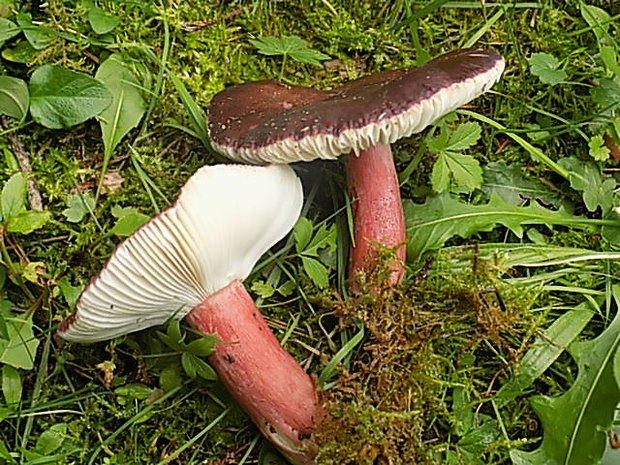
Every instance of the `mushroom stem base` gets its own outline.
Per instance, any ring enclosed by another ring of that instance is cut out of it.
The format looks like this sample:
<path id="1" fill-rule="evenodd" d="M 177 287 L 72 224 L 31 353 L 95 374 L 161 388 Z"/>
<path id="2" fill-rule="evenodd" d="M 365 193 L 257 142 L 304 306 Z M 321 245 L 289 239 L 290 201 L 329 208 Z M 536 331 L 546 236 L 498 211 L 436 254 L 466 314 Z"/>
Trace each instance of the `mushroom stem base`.
<path id="1" fill-rule="evenodd" d="M 319 411 L 314 383 L 290 354 L 283 349 L 265 322 L 260 312 L 240 281 L 236 280 L 226 287 L 211 295 L 188 314 L 187 319 L 194 328 L 204 333 L 215 333 L 222 342 L 215 345 L 215 351 L 210 357 L 210 362 L 233 397 L 261 431 L 291 462 L 297 465 L 312 465 L 317 451 L 312 435 Z"/>
<path id="2" fill-rule="evenodd" d="M 347 158 L 347 182 L 353 210 L 354 242 L 350 250 L 349 271 L 350 282 L 353 291 L 359 290 L 359 277 L 362 272 L 368 274 L 377 269 L 379 264 L 381 249 L 393 249 L 396 256 L 388 262 L 387 285 L 395 285 L 401 282 L 404 274 L 405 242 L 406 231 L 398 181 L 391 150 L 389 145 L 380 144 L 360 152 L 358 156 L 352 153 Z"/>

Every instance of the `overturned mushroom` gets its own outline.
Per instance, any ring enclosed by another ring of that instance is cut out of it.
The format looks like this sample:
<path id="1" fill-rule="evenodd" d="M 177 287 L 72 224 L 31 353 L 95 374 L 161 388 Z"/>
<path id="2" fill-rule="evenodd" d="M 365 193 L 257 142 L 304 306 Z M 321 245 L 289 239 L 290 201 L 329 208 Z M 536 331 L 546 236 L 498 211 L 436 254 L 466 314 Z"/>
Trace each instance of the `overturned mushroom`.
<path id="1" fill-rule="evenodd" d="M 496 51 L 465 49 L 445 54 L 420 67 L 382 72 L 356 80 L 329 91 L 323 91 L 271 81 L 261 81 L 233 86 L 214 96 L 208 109 L 209 131 L 213 147 L 230 158 L 251 163 L 287 163 L 317 159 L 333 159 L 344 153 L 354 152 L 347 160 L 347 174 L 350 196 L 354 201 L 354 241 L 350 257 L 350 274 L 355 283 L 357 273 L 375 267 L 379 247 L 395 248 L 398 259 L 390 265 L 390 284 L 399 283 L 403 274 L 405 227 L 398 182 L 389 144 L 399 139 L 421 131 L 440 117 L 484 93 L 499 79 L 504 67 L 504 59 Z"/>
<path id="2" fill-rule="evenodd" d="M 201 168 L 184 186 L 175 204 L 148 222 L 117 248 L 99 275 L 93 279 L 78 300 L 75 312 L 59 324 L 59 334 L 69 341 L 88 342 L 100 341 L 163 323 L 169 319 L 186 317 L 193 327 L 204 333 L 214 333 L 223 342 L 217 344 L 210 360 L 224 384 L 262 432 L 292 463 L 305 465 L 313 463 L 316 447 L 311 438 L 317 410 L 314 383 L 290 354 L 284 350 L 268 327 L 242 283 L 261 256 L 290 230 L 297 220 L 302 204 L 301 184 L 292 169 L 286 166 L 266 166 L 219 165 Z"/>

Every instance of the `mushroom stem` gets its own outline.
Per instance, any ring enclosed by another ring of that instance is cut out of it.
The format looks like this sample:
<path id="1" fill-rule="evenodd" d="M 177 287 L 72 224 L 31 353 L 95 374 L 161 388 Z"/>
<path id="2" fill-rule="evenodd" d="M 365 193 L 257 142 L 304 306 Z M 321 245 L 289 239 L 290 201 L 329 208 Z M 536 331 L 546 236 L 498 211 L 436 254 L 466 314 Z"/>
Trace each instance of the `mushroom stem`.
<path id="1" fill-rule="evenodd" d="M 314 382 L 289 353 L 284 350 L 265 322 L 260 312 L 240 281 L 236 280 L 210 296 L 188 314 L 187 319 L 194 328 L 204 333 L 215 333 L 222 342 L 215 345 L 215 351 L 210 357 L 210 362 L 233 397 L 261 431 L 291 462 L 297 465 L 312 465 L 318 449 L 311 436 L 317 419 L 318 409 Z"/>
<path id="2" fill-rule="evenodd" d="M 379 144 L 360 152 L 358 156 L 351 154 L 347 158 L 347 179 L 349 194 L 352 201 L 354 233 L 354 243 L 350 250 L 349 273 L 353 292 L 359 290 L 359 277 L 362 272 L 368 273 L 377 267 L 381 248 L 395 249 L 396 257 L 389 262 L 389 275 L 386 283 L 391 286 L 400 283 L 404 275 L 405 245 L 406 231 L 398 181 L 390 146 L 385 144 Z"/>

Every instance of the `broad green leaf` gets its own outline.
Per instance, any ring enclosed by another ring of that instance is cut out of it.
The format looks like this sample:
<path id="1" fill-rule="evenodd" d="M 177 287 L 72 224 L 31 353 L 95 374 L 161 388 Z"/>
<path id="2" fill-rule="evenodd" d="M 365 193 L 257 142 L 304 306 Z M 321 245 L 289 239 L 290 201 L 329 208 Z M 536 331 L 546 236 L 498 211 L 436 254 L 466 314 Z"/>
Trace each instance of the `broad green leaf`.
<path id="1" fill-rule="evenodd" d="M 596 6 L 588 5 L 581 3 L 581 14 L 585 21 L 592 27 L 598 41 L 602 42 L 610 26 L 610 15 L 604 10 Z"/>
<path id="2" fill-rule="evenodd" d="M 494 192 L 498 195 L 506 202 L 515 205 L 521 205 L 525 200 L 532 199 L 542 200 L 545 204 L 561 205 L 558 196 L 535 178 L 531 179 L 525 177 L 522 172 L 521 166 L 516 164 L 507 164 L 504 160 L 488 163 L 483 170 L 484 181 L 481 188 L 488 200 Z"/>
<path id="3" fill-rule="evenodd" d="M 100 123 L 107 158 L 121 140 L 130 130 L 137 126 L 145 112 L 146 108 L 139 82 L 126 66 L 119 54 L 114 54 L 102 63 L 94 76 L 103 83 L 112 96 L 112 102 L 100 115 Z"/>
<path id="4" fill-rule="evenodd" d="M 148 216 L 138 212 L 134 211 L 121 217 L 117 220 L 115 224 L 110 230 L 110 234 L 112 234 L 124 237 L 131 235 L 134 232 L 141 226 L 149 220 Z"/>
<path id="5" fill-rule="evenodd" d="M 67 199 L 68 208 L 62 211 L 63 216 L 67 217 L 67 221 L 75 223 L 82 221 L 85 215 L 94 210 L 95 204 L 94 198 L 89 192 L 84 194 L 71 194 Z"/>
<path id="6" fill-rule="evenodd" d="M 54 36 L 52 32 L 42 27 L 33 24 L 31 15 L 28 13 L 19 13 L 16 17 L 17 22 L 31 46 L 37 50 L 41 50 L 50 46 Z"/>
<path id="7" fill-rule="evenodd" d="M 566 79 L 567 75 L 565 71 L 559 68 L 559 61 L 553 56 L 546 53 L 535 53 L 529 58 L 530 69 L 531 73 L 539 78 L 544 83 L 552 85 L 555 85 L 560 83 Z"/>
<path id="8" fill-rule="evenodd" d="M 302 253 L 305 249 L 309 242 L 312 236 L 313 228 L 312 222 L 307 218 L 302 216 L 298 220 L 294 228 L 294 232 L 295 244 L 297 253 Z"/>
<path id="9" fill-rule="evenodd" d="M 7 231 L 22 234 L 29 234 L 45 225 L 50 219 L 50 213 L 43 211 L 25 211 L 9 218 L 7 222 Z"/>
<path id="10" fill-rule="evenodd" d="M 29 97 L 28 86 L 23 80 L 8 76 L 0 76 L 0 113 L 22 121 L 25 117 L 27 113 L 29 104 Z"/>
<path id="11" fill-rule="evenodd" d="M 110 94 L 101 82 L 85 74 L 77 72 L 55 65 L 44 65 L 33 72 L 30 83 L 31 103 L 30 111 L 33 117 L 37 122 L 48 128 L 57 129 L 70 127 L 81 123 L 99 114 L 110 105 L 112 100 Z"/>
<path id="12" fill-rule="evenodd" d="M 591 137 L 588 143 L 589 147 L 589 154 L 594 160 L 599 161 L 605 161 L 609 159 L 610 151 L 605 145 L 604 139 L 602 135 L 597 135 L 592 137 Z"/>
<path id="13" fill-rule="evenodd" d="M 24 208 L 26 199 L 27 183 L 25 176 L 20 173 L 16 173 L 4 185 L 0 198 L 0 219 L 6 221 L 20 213 L 23 208 Z"/>
<path id="14" fill-rule="evenodd" d="M 4 18 L 0 17 L 0 47 L 2 47 L 5 41 L 10 39 L 20 33 L 20 28 L 16 24 L 9 20 Z"/>
<path id="15" fill-rule="evenodd" d="M 326 288 L 329 283 L 329 273 L 327 268 L 319 261 L 315 259 L 310 257 L 302 256 L 302 262 L 304 270 L 317 287 L 321 289 Z"/>
<path id="16" fill-rule="evenodd" d="M 32 321 L 29 319 L 23 319 L 15 317 L 10 317 L 5 319 L 8 335 L 8 339 L 0 339 L 0 363 L 4 363 L 13 367 L 29 370 L 33 368 L 37 349 L 39 342 L 34 336 L 32 328 Z"/>
<path id="17" fill-rule="evenodd" d="M 607 432 L 611 427 L 616 407 L 620 401 L 620 389 L 614 375 L 614 364 L 620 344 L 620 311 L 617 311 L 614 319 L 602 334 L 592 340 L 572 343 L 569 352 L 578 365 L 578 375 L 572 386 L 561 396 L 553 398 L 542 396 L 533 397 L 531 402 L 542 423 L 544 435 L 540 447 L 532 452 L 512 450 L 510 455 L 514 465 L 590 465 L 599 463 L 604 452 L 607 439 Z M 620 286 L 615 286 L 612 291 L 617 308 L 620 303 Z"/>
<path id="18" fill-rule="evenodd" d="M 92 28 L 95 33 L 100 35 L 108 33 L 112 31 L 120 22 L 120 18 L 113 16 L 107 15 L 100 7 L 94 7 L 89 10 L 88 16 L 88 20 Z"/>
<path id="19" fill-rule="evenodd" d="M 2 368 L 2 392 L 7 405 L 17 404 L 21 401 L 22 395 L 22 384 L 20 375 L 17 369 L 9 365 L 4 365 Z"/>
<path id="20" fill-rule="evenodd" d="M 45 456 L 52 454 L 55 451 L 61 446 L 67 436 L 67 424 L 63 423 L 59 423 L 51 426 L 48 430 L 44 431 L 39 437 L 36 442 L 35 451 Z"/>
<path id="21" fill-rule="evenodd" d="M 556 211 L 545 208 L 534 202 L 527 206 L 516 206 L 507 203 L 494 193 L 487 204 L 477 205 L 471 205 L 447 194 L 430 196 L 424 204 L 415 204 L 407 199 L 403 202 L 407 227 L 408 247 L 408 254 L 411 259 L 417 260 L 426 251 L 436 249 L 443 246 L 446 241 L 455 236 L 466 238 L 478 232 L 491 230 L 499 225 L 505 226 L 520 238 L 523 234 L 523 226 L 527 224 L 568 225 L 575 227 L 582 227 L 584 218 L 571 215 L 562 209 Z"/>
<path id="22" fill-rule="evenodd" d="M 286 36 L 279 38 L 267 36 L 249 40 L 252 45 L 257 48 L 259 53 L 272 56 L 278 55 L 289 56 L 295 60 L 302 63 L 311 64 L 317 66 L 321 66 L 321 61 L 327 60 L 331 57 L 313 49 L 308 48 L 306 41 L 297 36 Z"/>
<path id="23" fill-rule="evenodd" d="M 599 206 L 604 213 L 612 208 L 614 191 L 616 187 L 615 179 L 603 177 L 598 166 L 592 162 L 585 162 L 573 157 L 559 159 L 558 164 L 564 168 L 569 172 L 569 180 L 572 188 L 582 193 L 585 204 L 589 211 L 595 211 Z"/>
<path id="24" fill-rule="evenodd" d="M 18 63 L 26 64 L 31 63 L 37 54 L 37 50 L 32 47 L 29 42 L 25 41 L 18 41 L 15 46 L 10 48 L 6 47 L 2 49 L 1 54 L 2 58 L 8 61 Z"/>
<path id="25" fill-rule="evenodd" d="M 520 369 L 517 375 L 512 378 L 496 393 L 495 398 L 497 405 L 501 407 L 516 397 L 523 394 L 532 384 L 562 353 L 568 346 L 583 330 L 594 314 L 592 310 L 588 304 L 582 304 L 559 317 L 544 333 L 542 337 L 538 338 L 522 359 L 520 363 Z"/>

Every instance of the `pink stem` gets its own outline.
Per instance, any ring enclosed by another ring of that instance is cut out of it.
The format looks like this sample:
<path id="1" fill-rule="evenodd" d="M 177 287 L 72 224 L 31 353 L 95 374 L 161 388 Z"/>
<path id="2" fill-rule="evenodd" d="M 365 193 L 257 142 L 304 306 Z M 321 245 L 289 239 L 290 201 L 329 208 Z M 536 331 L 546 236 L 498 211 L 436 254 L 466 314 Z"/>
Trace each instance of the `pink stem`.
<path id="1" fill-rule="evenodd" d="M 241 407 L 266 437 L 293 463 L 299 465 L 313 465 L 317 449 L 311 435 L 319 415 L 314 383 L 290 354 L 284 350 L 267 325 L 260 312 L 240 281 L 236 280 L 224 288 L 213 294 L 191 311 L 187 317 L 192 327 L 204 333 L 215 333 L 223 343 L 216 344 L 215 351 L 210 357 L 210 362 L 217 372 L 220 379 Z"/>
<path id="2" fill-rule="evenodd" d="M 406 231 L 398 181 L 390 146 L 381 144 L 363 151 L 357 156 L 351 152 L 347 158 L 347 180 L 349 192 L 352 201 L 354 228 L 354 243 L 350 251 L 349 274 L 353 291 L 359 290 L 359 272 L 367 273 L 376 268 L 380 248 L 395 248 L 396 258 L 389 263 L 390 273 L 387 281 L 389 285 L 395 285 L 401 282 L 404 273 L 405 247 L 405 239 Z"/>

